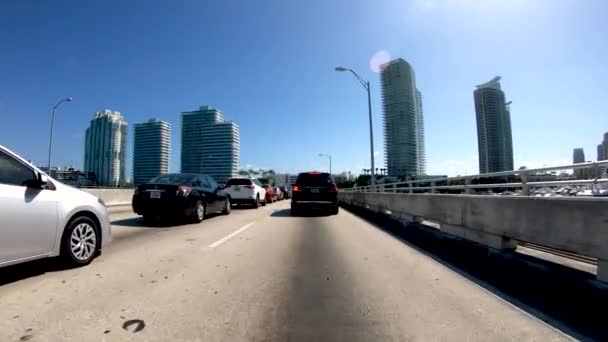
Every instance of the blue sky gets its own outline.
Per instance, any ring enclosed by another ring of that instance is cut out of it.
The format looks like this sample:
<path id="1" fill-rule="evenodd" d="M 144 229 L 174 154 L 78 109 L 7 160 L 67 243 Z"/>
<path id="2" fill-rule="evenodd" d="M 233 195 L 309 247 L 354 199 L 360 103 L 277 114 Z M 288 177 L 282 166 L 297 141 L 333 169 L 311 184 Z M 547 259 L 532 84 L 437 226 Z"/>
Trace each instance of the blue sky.
<path id="1" fill-rule="evenodd" d="M 595 148 L 608 128 L 605 81 L 608 77 L 608 2 L 600 0 L 496 0 L 276 1 L 46 1 L 6 0 L 0 3 L 0 143 L 38 164 L 46 164 L 50 109 L 59 98 L 72 95 L 74 102 L 63 105 L 56 120 L 53 165 L 73 164 L 82 168 L 84 132 L 94 112 L 107 108 L 122 112 L 129 124 L 131 141 L 133 124 L 155 117 L 172 123 L 171 170 L 179 170 L 180 113 L 207 104 L 222 109 L 226 118 L 238 122 L 241 132 L 241 167 L 252 166 L 292 172 L 327 168 L 327 159 L 318 157 L 319 152 L 333 154 L 334 171 L 351 170 L 357 172 L 370 164 L 366 100 L 364 91 L 351 75 L 333 72 L 334 65 L 350 66 L 372 82 L 376 164 L 383 165 L 382 114 L 380 104 L 379 77 L 370 64 L 376 54 L 405 58 L 415 69 L 418 87 L 423 95 L 429 173 L 453 175 L 478 172 L 476 131 L 472 92 L 475 86 L 499 74 L 511 106 L 515 165 L 539 166 L 571 162 L 573 147 L 584 147 L 588 161 L 596 159 Z M 129 167 L 132 156 L 129 142 Z"/>

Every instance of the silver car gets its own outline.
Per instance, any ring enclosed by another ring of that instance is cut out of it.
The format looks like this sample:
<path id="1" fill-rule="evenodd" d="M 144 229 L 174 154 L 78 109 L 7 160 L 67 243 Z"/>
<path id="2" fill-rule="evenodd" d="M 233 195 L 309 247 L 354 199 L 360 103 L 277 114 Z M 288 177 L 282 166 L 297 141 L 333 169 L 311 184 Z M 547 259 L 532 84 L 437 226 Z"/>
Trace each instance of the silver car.
<path id="1" fill-rule="evenodd" d="M 0 267 L 6 266 L 41 258 L 59 256 L 69 264 L 78 265 L 88 264 L 98 253 L 102 247 L 111 241 L 111 228 L 107 210 L 103 202 L 95 196 L 63 184 L 53 179 L 8 149 L 0 145 Z"/>

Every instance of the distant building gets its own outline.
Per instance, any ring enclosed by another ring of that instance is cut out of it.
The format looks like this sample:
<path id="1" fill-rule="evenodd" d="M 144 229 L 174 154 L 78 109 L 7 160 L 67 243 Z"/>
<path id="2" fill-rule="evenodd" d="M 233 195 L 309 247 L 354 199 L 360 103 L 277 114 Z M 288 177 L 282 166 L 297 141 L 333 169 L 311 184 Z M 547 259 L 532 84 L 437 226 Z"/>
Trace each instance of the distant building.
<path id="1" fill-rule="evenodd" d="M 206 106 L 201 106 L 198 111 L 182 112 L 181 121 L 182 134 L 181 139 L 181 171 L 185 173 L 203 173 L 211 176 L 219 183 L 225 183 L 229 178 L 237 175 L 239 162 L 240 148 L 239 126 L 233 122 L 224 120 L 223 114 L 220 110 Z"/>
<path id="2" fill-rule="evenodd" d="M 120 113 L 106 109 L 103 111 L 97 112 L 94 117 L 90 122 L 90 127 L 86 129 L 85 138 L 85 147 L 84 170 L 86 174 L 94 173 L 96 179 L 97 185 L 114 187 L 118 186 L 126 181 L 125 177 L 127 138 L 128 124 Z"/>
<path id="3" fill-rule="evenodd" d="M 404 177 L 425 174 L 425 159 L 424 134 L 422 104 L 422 97 L 416 86 L 414 69 L 404 60 L 399 58 L 386 63 L 381 66 L 381 79 L 385 149 L 385 161 L 389 176 Z"/>
<path id="4" fill-rule="evenodd" d="M 585 163 L 585 158 L 584 149 L 582 148 L 574 148 L 573 151 L 573 164 L 584 163 Z M 574 169 L 574 174 L 576 178 L 583 179 L 587 178 L 587 169 Z"/>
<path id="5" fill-rule="evenodd" d="M 597 161 L 601 161 L 606 159 L 604 147 L 603 143 L 597 145 Z"/>
<path id="6" fill-rule="evenodd" d="M 478 86 L 474 93 L 474 98 L 477 123 L 479 166 L 479 173 L 489 173 L 512 170 L 514 169 L 511 125 L 510 112 L 509 106 L 511 102 L 505 102 L 505 95 L 500 86 L 500 76 Z"/>
<path id="7" fill-rule="evenodd" d="M 418 174 L 422 175 L 426 174 L 426 154 L 425 143 L 424 124 L 424 120 L 422 100 L 422 96 L 420 91 L 416 88 L 417 120 L 417 127 L 416 131 L 417 137 L 417 141 L 416 141 L 418 152 Z"/>
<path id="8" fill-rule="evenodd" d="M 152 119 L 144 123 L 134 124 L 133 170 L 133 181 L 134 185 L 142 184 L 159 175 L 168 173 L 169 169 L 170 138 L 171 134 L 171 127 L 168 122 Z"/>

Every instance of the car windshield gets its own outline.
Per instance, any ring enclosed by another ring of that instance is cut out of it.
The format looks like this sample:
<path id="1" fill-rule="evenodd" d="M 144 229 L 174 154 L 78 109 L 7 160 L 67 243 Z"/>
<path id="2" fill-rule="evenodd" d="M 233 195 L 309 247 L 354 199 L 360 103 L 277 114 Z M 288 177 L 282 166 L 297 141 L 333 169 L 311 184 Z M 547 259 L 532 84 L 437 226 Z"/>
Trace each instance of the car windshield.
<path id="1" fill-rule="evenodd" d="M 158 184 L 177 185 L 181 185 L 189 183 L 195 178 L 191 175 L 181 174 L 167 174 L 165 175 L 161 175 L 154 178 L 149 181 L 148 180 L 148 184 Z"/>
<path id="2" fill-rule="evenodd" d="M 251 185 L 252 183 L 253 182 L 249 179 L 241 178 L 232 178 L 234 179 L 230 179 L 226 184 L 226 186 L 239 185 Z"/>

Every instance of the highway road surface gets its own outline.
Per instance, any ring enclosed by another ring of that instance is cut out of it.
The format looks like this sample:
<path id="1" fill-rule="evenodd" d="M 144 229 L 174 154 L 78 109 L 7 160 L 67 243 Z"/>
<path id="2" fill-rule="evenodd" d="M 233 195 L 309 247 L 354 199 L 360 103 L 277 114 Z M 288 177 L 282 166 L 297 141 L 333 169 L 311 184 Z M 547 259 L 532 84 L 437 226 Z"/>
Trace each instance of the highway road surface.
<path id="1" fill-rule="evenodd" d="M 336 216 L 318 217 L 290 217 L 287 200 L 258 209 L 233 210 L 232 215 L 210 217 L 200 224 L 190 225 L 145 227 L 141 219 L 128 212 L 112 214 L 114 242 L 90 266 L 65 270 L 55 268 L 51 262 L 39 262 L 16 266 L 2 271 L 3 282 L 0 286 L 0 341 L 351 341 L 478 341 L 569 340 L 568 336 L 525 313 L 426 255 L 345 210 Z"/>

